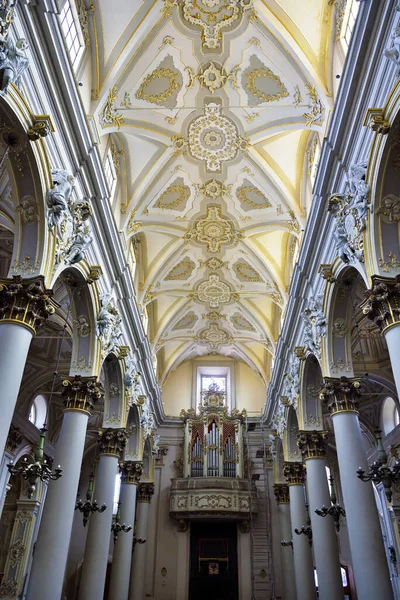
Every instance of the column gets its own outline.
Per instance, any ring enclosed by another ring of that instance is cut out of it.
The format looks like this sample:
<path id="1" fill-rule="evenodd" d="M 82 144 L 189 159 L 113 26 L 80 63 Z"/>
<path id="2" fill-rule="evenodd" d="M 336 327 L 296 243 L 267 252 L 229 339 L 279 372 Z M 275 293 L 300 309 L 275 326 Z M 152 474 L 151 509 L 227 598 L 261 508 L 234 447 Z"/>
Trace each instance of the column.
<path id="1" fill-rule="evenodd" d="M 344 596 L 338 545 L 333 519 L 329 516 L 323 518 L 315 513 L 315 509 L 325 506 L 329 507 L 331 503 L 326 471 L 325 456 L 327 437 L 327 431 L 300 431 L 297 438 L 297 443 L 302 453 L 303 460 L 306 466 L 308 499 L 313 536 L 313 547 L 318 580 L 318 591 L 320 600 L 343 600 Z"/>
<path id="2" fill-rule="evenodd" d="M 121 475 L 121 489 L 120 493 L 121 511 L 121 522 L 131 526 L 133 528 L 128 532 L 120 532 L 117 542 L 114 546 L 109 595 L 114 600 L 128 600 L 131 566 L 134 528 L 135 520 L 137 487 L 143 470 L 143 466 L 142 462 L 124 461 L 119 464 Z"/>
<path id="3" fill-rule="evenodd" d="M 363 306 L 363 313 L 366 315 L 379 326 L 385 337 L 388 348 L 393 374 L 397 390 L 397 394 L 400 399 L 400 362 L 399 358 L 400 338 L 400 274 L 394 278 L 384 277 L 374 275 L 372 278 L 372 287 L 368 292 L 368 298 Z"/>
<path id="4" fill-rule="evenodd" d="M 105 503 L 108 508 L 103 514 L 95 513 L 91 516 L 85 550 L 78 600 L 99 600 L 103 598 L 109 551 L 115 483 L 115 478 L 118 471 L 118 464 L 126 444 L 127 437 L 125 429 L 109 428 L 99 431 L 99 442 L 100 458 L 95 483 L 95 495 L 100 503 Z"/>
<path id="5" fill-rule="evenodd" d="M 42 321 L 55 312 L 55 308 L 50 299 L 53 291 L 44 289 L 44 277 L 38 277 L 34 279 L 23 279 L 18 275 L 9 280 L 0 280 L 0 379 L 1 385 L 0 406 L 0 457 L 3 454 L 16 403 L 28 353 L 32 338 Z"/>
<path id="6" fill-rule="evenodd" d="M 304 481 L 305 483 L 305 469 L 301 462 L 285 462 L 283 468 L 283 473 L 288 482 L 289 488 L 291 525 L 292 530 L 291 535 L 293 542 L 294 567 L 297 596 L 297 600 L 312 600 L 316 598 L 316 592 L 314 580 L 314 570 L 312 552 L 307 536 L 303 535 L 297 535 L 293 529 L 306 525 L 307 515 L 305 504 Z"/>
<path id="7" fill-rule="evenodd" d="M 77 495 L 88 420 L 93 404 L 102 397 L 103 391 L 100 384 L 93 378 L 83 378 L 76 375 L 72 380 L 63 380 L 64 412 L 62 425 L 56 448 L 54 464 L 61 466 L 63 470 L 62 477 L 56 481 L 50 481 L 39 530 L 28 587 L 27 600 L 55 600 L 61 598 Z"/>
<path id="8" fill-rule="evenodd" d="M 274 492 L 278 506 L 280 532 L 282 540 L 288 541 L 292 540 L 292 534 L 290 514 L 290 509 L 289 486 L 286 484 L 273 484 Z M 296 591 L 293 552 L 293 548 L 289 546 L 281 546 L 282 582 L 283 600 L 296 600 Z"/>
<path id="9" fill-rule="evenodd" d="M 328 402 L 328 409 L 331 414 L 334 429 L 342 490 L 354 573 L 358 597 L 363 600 L 391 600 L 393 596 L 378 514 L 372 484 L 363 482 L 357 476 L 356 472 L 359 466 L 368 472 L 368 466 L 358 416 L 356 399 L 359 394 L 360 382 L 354 378 L 350 379 L 343 377 L 339 379 L 329 378 L 325 379 L 325 385 L 320 397 Z"/>
<path id="10" fill-rule="evenodd" d="M 145 543 L 136 543 L 133 548 L 132 565 L 130 577 L 129 600 L 145 600 L 145 578 L 146 568 L 147 542 Z M 141 483 L 138 488 L 137 501 L 137 510 L 135 530 L 135 539 L 139 538 L 147 540 L 149 515 L 150 505 L 151 499 L 154 493 L 154 483 Z"/>

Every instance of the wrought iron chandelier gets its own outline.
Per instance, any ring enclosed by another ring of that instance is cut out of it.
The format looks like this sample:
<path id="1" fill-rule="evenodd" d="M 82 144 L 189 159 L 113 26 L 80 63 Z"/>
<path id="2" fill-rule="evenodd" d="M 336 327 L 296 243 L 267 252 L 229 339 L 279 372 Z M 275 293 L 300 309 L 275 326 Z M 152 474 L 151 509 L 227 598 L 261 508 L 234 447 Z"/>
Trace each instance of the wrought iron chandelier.
<path id="1" fill-rule="evenodd" d="M 381 431 L 377 430 L 376 434 L 377 442 L 377 460 L 371 465 L 367 474 L 365 472 L 360 466 L 357 471 L 357 475 L 359 479 L 365 482 L 372 481 L 375 485 L 382 483 L 388 502 L 391 503 L 393 494 L 392 489 L 393 484 L 400 479 L 400 462 L 396 461 L 392 467 L 388 467 L 388 458 L 383 445 Z"/>
<path id="2" fill-rule="evenodd" d="M 59 465 L 53 472 L 49 463 L 44 457 L 44 448 L 45 434 L 47 429 L 44 425 L 40 430 L 40 435 L 37 446 L 32 457 L 25 456 L 22 460 L 20 466 L 14 466 L 14 462 L 10 462 L 7 466 L 11 475 L 16 475 L 20 476 L 29 483 L 27 494 L 28 498 L 32 499 L 37 487 L 37 484 L 39 479 L 43 482 L 51 480 L 58 480 L 62 475 L 62 469 Z"/>
<path id="3" fill-rule="evenodd" d="M 83 499 L 78 499 L 75 509 L 80 511 L 83 515 L 83 525 L 85 528 L 91 515 L 91 514 L 96 512 L 103 513 L 107 508 L 106 504 L 99 505 L 97 500 L 93 500 L 93 486 L 94 476 L 92 472 L 89 479 L 88 488 L 86 494 L 86 501 L 81 500 Z"/>
<path id="4" fill-rule="evenodd" d="M 312 537 L 313 537 L 311 525 L 311 520 L 309 514 L 309 506 L 306 502 L 305 506 L 307 514 L 306 523 L 306 525 L 304 525 L 299 529 L 300 528 L 295 528 L 294 530 L 297 535 L 300 535 L 305 534 L 308 539 L 308 541 L 311 548 L 312 544 Z"/>
<path id="5" fill-rule="evenodd" d="M 111 529 L 113 533 L 113 537 L 114 543 L 116 543 L 119 535 L 122 532 L 126 533 L 132 530 L 132 526 L 130 525 L 126 525 L 125 523 L 121 524 L 120 521 L 120 506 L 121 502 L 118 502 L 118 507 L 114 522 L 112 523 L 111 528 Z"/>
<path id="6" fill-rule="evenodd" d="M 337 499 L 334 486 L 334 480 L 332 476 L 329 477 L 330 489 L 330 494 L 331 506 L 327 507 L 323 505 L 320 509 L 316 509 L 315 512 L 318 516 L 325 517 L 328 515 L 333 518 L 336 531 L 339 532 L 340 530 L 340 518 L 346 516 L 345 510 L 341 505 L 337 503 Z"/>

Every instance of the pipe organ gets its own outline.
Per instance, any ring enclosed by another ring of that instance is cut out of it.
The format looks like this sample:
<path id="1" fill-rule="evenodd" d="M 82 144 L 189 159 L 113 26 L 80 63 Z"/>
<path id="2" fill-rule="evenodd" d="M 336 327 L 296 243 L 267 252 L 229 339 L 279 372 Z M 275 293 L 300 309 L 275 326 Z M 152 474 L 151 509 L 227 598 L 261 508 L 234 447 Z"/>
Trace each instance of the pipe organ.
<path id="1" fill-rule="evenodd" d="M 229 415 L 225 400 L 225 394 L 212 385 L 208 391 L 204 394 L 198 414 L 194 409 L 180 412 L 185 421 L 184 470 L 184 477 L 209 477 L 244 478 L 243 462 L 243 425 L 246 415 L 245 411 L 239 412 L 236 408 Z"/>

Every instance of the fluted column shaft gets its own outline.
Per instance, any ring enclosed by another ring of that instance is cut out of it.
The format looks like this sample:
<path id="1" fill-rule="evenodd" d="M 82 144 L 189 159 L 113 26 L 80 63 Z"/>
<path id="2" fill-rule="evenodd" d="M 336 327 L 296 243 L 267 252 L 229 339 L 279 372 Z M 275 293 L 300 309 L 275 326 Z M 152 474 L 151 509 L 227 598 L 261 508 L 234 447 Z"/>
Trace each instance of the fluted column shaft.
<path id="1" fill-rule="evenodd" d="M 56 311 L 50 300 L 53 291 L 45 289 L 43 278 L 39 277 L 35 279 L 22 279 L 19 275 L 9 280 L 0 280 L 0 380 L 1 384 L 0 405 L 0 456 L 3 456 L 8 433 L 11 423 L 32 338 L 41 322 Z"/>
<path id="2" fill-rule="evenodd" d="M 356 399 L 359 382 L 354 379 L 341 378 L 341 380 L 333 379 L 326 379 L 323 395 L 329 404 L 334 429 L 342 490 L 354 573 L 358 597 L 363 600 L 391 600 L 393 595 L 378 514 L 372 484 L 363 482 L 357 476 L 356 471 L 360 467 L 368 472 L 368 466 L 356 406 Z"/>
<path id="3" fill-rule="evenodd" d="M 66 379 L 63 383 L 63 389 L 65 408 L 62 425 L 55 453 L 55 465 L 61 465 L 63 470 L 62 477 L 56 481 L 50 481 L 35 549 L 27 596 L 27 600 L 55 600 L 61 598 L 75 507 L 85 441 L 88 418 L 94 401 L 102 396 L 102 389 L 93 378 L 82 378 L 78 376 L 70 381 Z"/>
<path id="4" fill-rule="evenodd" d="M 323 506 L 329 507 L 331 503 L 326 472 L 325 453 L 326 440 L 327 436 L 326 432 L 314 431 L 303 431 L 298 434 L 297 442 L 302 452 L 303 459 L 306 465 L 308 499 L 313 537 L 313 547 L 318 580 L 318 591 L 320 600 L 343 600 L 344 596 L 338 545 L 334 524 L 332 517 L 319 517 L 314 510 Z"/>
<path id="5" fill-rule="evenodd" d="M 144 466 L 139 462 L 126 461 L 120 463 L 121 479 L 121 492 L 120 496 L 121 508 L 121 522 L 132 527 L 129 532 L 121 532 L 118 536 L 116 544 L 115 542 L 111 574 L 109 597 L 115 600 L 128 600 L 131 566 L 136 504 L 137 486 Z"/>
<path id="6" fill-rule="evenodd" d="M 130 578 L 129 595 L 129 600 L 145 600 L 145 582 L 146 560 L 148 541 L 147 543 L 149 514 L 151 498 L 154 492 L 154 484 L 148 483 L 142 483 L 139 487 L 137 501 L 137 513 L 135 531 L 135 538 L 145 540 L 147 542 L 142 544 L 136 543 L 134 546 L 132 560 L 132 565 Z"/>
<path id="7" fill-rule="evenodd" d="M 316 598 L 316 592 L 314 580 L 314 570 L 312 552 L 307 536 L 303 535 L 297 535 L 293 529 L 299 528 L 306 524 L 307 518 L 304 489 L 305 469 L 301 463 L 293 462 L 288 462 L 284 464 L 284 473 L 289 485 L 290 507 L 290 512 L 292 532 L 291 536 L 293 541 L 294 567 L 297 597 L 297 600 L 312 600 Z"/>
<path id="8" fill-rule="evenodd" d="M 107 510 L 103 513 L 96 512 L 91 516 L 85 550 L 79 593 L 79 600 L 99 600 L 103 598 L 109 551 L 112 519 L 112 510 L 114 497 L 115 481 L 123 449 L 126 444 L 126 435 L 125 430 L 109 428 L 100 432 L 99 437 L 100 458 L 95 481 L 95 497 L 99 502 L 107 504 Z"/>
<path id="9" fill-rule="evenodd" d="M 282 540 L 288 541 L 292 541 L 292 532 L 290 514 L 290 508 L 289 487 L 285 484 L 274 484 L 274 491 L 278 506 L 280 532 Z M 289 546 L 281 546 L 282 581 L 283 595 L 283 600 L 296 600 L 296 589 L 293 554 L 293 548 Z"/>

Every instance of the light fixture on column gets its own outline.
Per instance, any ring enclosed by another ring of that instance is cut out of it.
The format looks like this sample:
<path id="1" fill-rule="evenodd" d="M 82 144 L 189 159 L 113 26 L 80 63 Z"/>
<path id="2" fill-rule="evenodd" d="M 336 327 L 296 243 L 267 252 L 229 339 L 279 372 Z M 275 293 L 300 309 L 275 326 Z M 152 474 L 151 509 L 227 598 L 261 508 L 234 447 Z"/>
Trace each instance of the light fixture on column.
<path id="1" fill-rule="evenodd" d="M 91 514 L 96 512 L 103 513 L 107 508 L 106 504 L 99 506 L 97 500 L 93 500 L 93 484 L 94 476 L 92 472 L 90 475 L 88 487 L 86 494 L 86 501 L 78 499 L 75 509 L 80 511 L 83 515 L 83 526 L 86 527 L 88 521 Z"/>
<path id="2" fill-rule="evenodd" d="M 126 533 L 132 530 L 132 526 L 123 524 L 121 526 L 120 521 L 120 502 L 118 502 L 118 507 L 114 522 L 111 526 L 111 531 L 112 529 L 113 535 L 114 543 L 116 543 L 120 532 L 122 532 Z"/>
<path id="3" fill-rule="evenodd" d="M 37 483 L 39 479 L 43 482 L 51 480 L 58 480 L 62 475 L 62 470 L 59 465 L 52 473 L 51 467 L 48 462 L 44 457 L 44 448 L 45 434 L 47 429 L 44 425 L 40 430 L 40 435 L 37 446 L 32 457 L 24 457 L 21 462 L 21 466 L 14 466 L 13 462 L 10 462 L 7 466 L 11 475 L 16 475 L 20 476 L 29 483 L 27 494 L 28 498 L 31 499 L 36 491 Z"/>
<path id="4" fill-rule="evenodd" d="M 330 492 L 331 505 L 330 507 L 322 506 L 322 508 L 314 510 L 316 514 L 322 517 L 326 517 L 328 515 L 333 517 L 334 523 L 336 531 L 339 532 L 340 530 L 340 518 L 346 516 L 345 511 L 341 505 L 337 503 L 337 500 L 334 485 L 334 480 L 332 476 L 330 476 L 329 479 L 331 494 Z"/>
<path id="5" fill-rule="evenodd" d="M 279 543 L 281 543 L 281 546 L 286 547 L 291 547 L 293 550 L 293 540 L 285 541 L 287 540 L 283 540 Z"/>
<path id="6" fill-rule="evenodd" d="M 383 445 L 381 431 L 377 430 L 376 434 L 377 440 L 377 460 L 371 465 L 367 474 L 365 472 L 360 466 L 357 472 L 358 478 L 365 482 L 373 481 L 376 485 L 382 482 L 388 502 L 391 503 L 392 499 L 392 487 L 394 482 L 400 479 L 400 462 L 396 461 L 393 467 L 389 467 L 387 463 L 388 458 Z"/>
<path id="7" fill-rule="evenodd" d="M 300 535 L 305 534 L 308 539 L 310 547 L 312 546 L 312 535 L 311 520 L 309 514 L 309 505 L 306 503 L 305 505 L 307 514 L 306 525 L 303 525 L 300 529 L 296 528 L 294 530 L 297 535 Z"/>
<path id="8" fill-rule="evenodd" d="M 134 551 L 136 544 L 142 544 L 146 543 L 147 540 L 144 538 L 139 538 L 133 537 L 133 542 L 132 551 Z"/>

